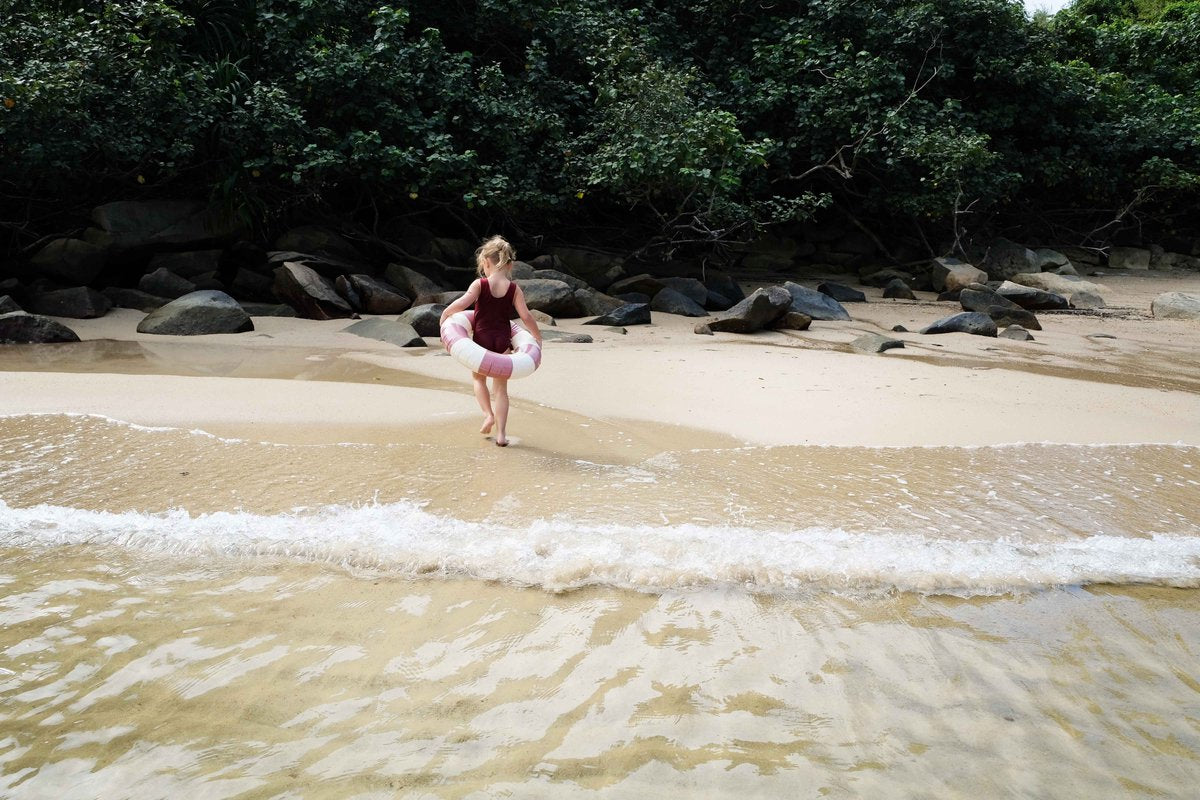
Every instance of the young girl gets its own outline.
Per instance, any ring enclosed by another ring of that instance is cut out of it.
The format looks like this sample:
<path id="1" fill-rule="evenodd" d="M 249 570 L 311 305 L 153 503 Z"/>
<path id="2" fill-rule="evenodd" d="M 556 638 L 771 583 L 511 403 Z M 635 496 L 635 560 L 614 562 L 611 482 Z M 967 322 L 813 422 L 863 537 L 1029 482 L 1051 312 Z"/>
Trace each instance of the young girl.
<path id="1" fill-rule="evenodd" d="M 513 309 L 541 347 L 542 338 L 536 321 L 530 313 L 521 289 L 511 278 L 515 252 L 511 245 L 498 235 L 484 242 L 476 252 L 477 271 L 481 278 L 472 282 L 464 294 L 441 313 L 441 324 L 452 315 L 475 305 L 473 340 L 482 347 L 497 353 L 505 353 L 511 350 L 510 320 Z M 485 375 L 473 372 L 475 396 L 484 415 L 481 433 L 487 434 L 496 426 L 496 445 L 507 446 L 506 425 L 509 408 L 507 378 L 492 377 L 495 402 L 494 413 Z"/>

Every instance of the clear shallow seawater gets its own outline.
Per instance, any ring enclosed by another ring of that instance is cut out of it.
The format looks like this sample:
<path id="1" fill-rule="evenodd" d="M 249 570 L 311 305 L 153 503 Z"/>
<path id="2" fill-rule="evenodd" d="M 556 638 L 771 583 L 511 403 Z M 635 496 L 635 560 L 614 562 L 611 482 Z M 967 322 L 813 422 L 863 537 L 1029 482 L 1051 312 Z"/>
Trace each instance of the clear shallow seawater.
<path id="1" fill-rule="evenodd" d="M 146 429 L 100 418 L 49 415 L 0 418 L 0 797 L 729 797 L 1187 796 L 1200 776 L 1200 451 L 1189 447 L 1020 445 L 980 448 L 748 448 L 665 451 L 591 460 L 528 448 L 432 442 L 403 445 L 285 445 L 226 440 L 197 432 Z"/>

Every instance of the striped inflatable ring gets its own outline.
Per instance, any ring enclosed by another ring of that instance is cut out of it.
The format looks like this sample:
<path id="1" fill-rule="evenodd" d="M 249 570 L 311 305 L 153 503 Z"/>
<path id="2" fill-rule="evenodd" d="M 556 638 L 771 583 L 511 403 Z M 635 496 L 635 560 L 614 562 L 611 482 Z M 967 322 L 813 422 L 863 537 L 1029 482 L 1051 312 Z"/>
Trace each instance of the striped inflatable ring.
<path id="1" fill-rule="evenodd" d="M 463 311 L 449 316 L 440 328 L 441 339 L 447 351 L 461 363 L 471 370 L 489 377 L 518 378 L 532 374 L 541 364 L 541 348 L 534 336 L 515 322 L 511 322 L 512 344 L 513 353 L 499 354 L 488 350 L 472 340 L 474 311 Z"/>

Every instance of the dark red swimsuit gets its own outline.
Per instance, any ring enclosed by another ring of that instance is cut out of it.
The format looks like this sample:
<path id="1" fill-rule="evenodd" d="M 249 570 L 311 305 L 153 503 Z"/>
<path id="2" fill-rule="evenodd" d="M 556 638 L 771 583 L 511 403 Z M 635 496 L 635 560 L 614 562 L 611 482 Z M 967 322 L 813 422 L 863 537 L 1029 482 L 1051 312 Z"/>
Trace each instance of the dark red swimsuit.
<path id="1" fill-rule="evenodd" d="M 480 294 L 476 304 L 472 338 L 476 343 L 493 352 L 504 353 L 511 348 L 511 332 L 510 321 L 514 307 L 515 283 L 511 282 L 505 294 L 500 297 L 493 297 L 486 278 L 481 280 Z"/>

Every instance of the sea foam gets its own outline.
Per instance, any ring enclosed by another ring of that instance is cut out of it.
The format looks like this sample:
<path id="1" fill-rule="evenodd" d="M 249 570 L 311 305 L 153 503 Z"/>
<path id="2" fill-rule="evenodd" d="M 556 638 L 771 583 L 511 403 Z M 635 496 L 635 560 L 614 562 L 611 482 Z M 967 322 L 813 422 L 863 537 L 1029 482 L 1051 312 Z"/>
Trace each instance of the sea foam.
<path id="1" fill-rule="evenodd" d="M 110 546 L 187 556 L 218 554 L 230 558 L 282 557 L 404 577 L 450 577 L 492 580 L 559 591 L 597 584 L 652 592 L 694 586 L 741 586 L 756 592 L 893 590 L 970 595 L 995 594 L 1053 586 L 1097 584 L 1149 584 L 1182 587 L 1200 587 L 1200 536 L 1164 534 L 1143 538 L 1102 535 L 1063 539 L 941 537 L 933 533 L 892 531 L 850 532 L 834 528 L 764 529 L 716 525 L 596 525 L 564 518 L 544 519 L 523 527 L 465 521 L 430 513 L 414 503 L 402 502 L 351 507 L 333 506 L 278 515 L 227 512 L 193 515 L 185 511 L 112 513 L 49 505 L 17 508 L 0 501 L 0 546 L 34 548 L 57 545 Z"/>

